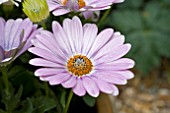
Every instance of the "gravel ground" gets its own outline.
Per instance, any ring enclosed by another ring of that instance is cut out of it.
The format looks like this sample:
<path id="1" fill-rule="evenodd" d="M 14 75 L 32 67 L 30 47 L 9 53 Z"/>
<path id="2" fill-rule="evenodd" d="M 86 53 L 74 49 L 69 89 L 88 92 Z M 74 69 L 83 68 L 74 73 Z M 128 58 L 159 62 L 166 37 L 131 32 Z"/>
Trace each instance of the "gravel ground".
<path id="1" fill-rule="evenodd" d="M 120 95 L 117 97 L 110 96 L 113 108 L 113 113 L 170 113 L 170 85 L 167 80 L 166 78 L 158 78 L 158 76 L 148 76 L 150 77 L 139 78 L 141 77 L 136 77 L 132 80 L 130 80 L 129 84 L 125 86 L 121 87 L 123 86 L 120 87 L 121 91 L 120 90 Z"/>

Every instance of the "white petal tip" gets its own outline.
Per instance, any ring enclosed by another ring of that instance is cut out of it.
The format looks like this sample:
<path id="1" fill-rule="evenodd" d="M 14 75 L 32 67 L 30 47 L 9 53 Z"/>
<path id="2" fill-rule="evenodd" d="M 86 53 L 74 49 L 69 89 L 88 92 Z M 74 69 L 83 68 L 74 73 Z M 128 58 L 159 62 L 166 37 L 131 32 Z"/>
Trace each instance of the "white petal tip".
<path id="1" fill-rule="evenodd" d="M 111 94 L 114 96 L 118 96 L 119 94 L 119 92 L 116 92 L 116 91 Z"/>
<path id="2" fill-rule="evenodd" d="M 39 77 L 40 76 L 38 71 L 37 69 L 34 73 L 35 76 Z"/>

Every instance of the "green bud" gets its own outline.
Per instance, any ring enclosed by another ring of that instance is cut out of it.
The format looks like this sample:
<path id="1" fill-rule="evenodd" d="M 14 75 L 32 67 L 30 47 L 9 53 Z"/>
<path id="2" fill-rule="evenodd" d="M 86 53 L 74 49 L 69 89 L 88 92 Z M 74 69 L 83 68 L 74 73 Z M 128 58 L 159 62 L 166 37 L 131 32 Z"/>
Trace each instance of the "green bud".
<path id="1" fill-rule="evenodd" d="M 23 7 L 23 10 L 25 14 L 29 17 L 32 22 L 40 22 L 46 19 L 49 15 L 49 10 L 46 0 L 26 0 L 22 3 Z"/>

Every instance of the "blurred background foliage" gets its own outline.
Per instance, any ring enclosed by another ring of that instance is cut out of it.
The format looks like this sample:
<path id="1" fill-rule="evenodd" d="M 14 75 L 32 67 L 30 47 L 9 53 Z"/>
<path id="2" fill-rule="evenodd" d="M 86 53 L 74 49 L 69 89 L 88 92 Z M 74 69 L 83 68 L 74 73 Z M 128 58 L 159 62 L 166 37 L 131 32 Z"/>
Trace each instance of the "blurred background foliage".
<path id="1" fill-rule="evenodd" d="M 163 59 L 167 58 L 168 60 L 170 57 L 170 13 L 169 15 L 170 9 L 170 0 L 124 0 L 126 1 L 122 4 L 116 5 L 106 19 L 102 25 L 104 27 L 108 26 L 112 27 L 121 32 L 125 35 L 126 39 L 126 41 L 132 44 L 132 48 L 128 56 L 132 58 L 136 61 L 136 66 L 135 68 L 143 75 L 145 75 L 151 71 L 155 69 L 160 67 Z"/>
<path id="2" fill-rule="evenodd" d="M 96 22 L 101 30 L 108 27 L 111 27 L 125 35 L 126 41 L 132 44 L 132 48 L 130 52 L 127 56 L 135 60 L 136 64 L 134 71 L 141 75 L 147 75 L 151 72 L 155 70 L 161 70 L 164 65 L 164 61 L 166 61 L 166 70 L 170 75 L 170 61 L 169 63 L 170 55 L 170 0 L 125 0 L 125 3 L 113 5 L 112 9 L 102 11 L 98 22 Z M 2 100 L 0 103 L 0 113 L 44 113 L 48 110 L 48 113 L 53 113 L 55 112 L 60 113 L 65 106 L 67 96 L 68 96 L 67 90 L 59 86 L 55 87 L 50 86 L 36 78 L 33 73 L 37 68 L 32 66 L 28 64 L 29 59 L 36 57 L 28 52 L 26 52 L 13 62 L 9 70 L 8 77 L 10 81 L 10 90 L 11 95 L 6 96 L 5 93 L 4 84 L 1 75 L 0 78 L 0 100 Z M 71 104 L 71 110 L 75 113 L 75 108 L 84 109 L 81 113 L 86 112 L 90 113 L 90 111 L 94 113 L 94 109 L 90 109 L 89 107 L 85 106 L 85 104 L 91 107 L 95 106 L 95 99 L 87 95 L 83 99 L 76 96 L 75 95 L 72 102 L 77 104 Z M 26 18 L 25 14 L 23 14 L 21 4 L 18 8 L 14 6 L 14 8 L 4 5 L 0 5 L 0 16 L 6 19 Z M 54 19 L 60 22 L 67 17 L 71 17 L 71 15 L 66 15 L 58 17 L 55 17 L 51 14 L 46 23 L 48 31 L 51 29 L 51 24 Z M 81 16 L 83 23 L 90 22 L 95 23 L 91 20 L 85 20 Z M 46 92 L 46 87 L 48 87 L 49 93 Z M 82 103 L 84 106 L 80 106 Z"/>

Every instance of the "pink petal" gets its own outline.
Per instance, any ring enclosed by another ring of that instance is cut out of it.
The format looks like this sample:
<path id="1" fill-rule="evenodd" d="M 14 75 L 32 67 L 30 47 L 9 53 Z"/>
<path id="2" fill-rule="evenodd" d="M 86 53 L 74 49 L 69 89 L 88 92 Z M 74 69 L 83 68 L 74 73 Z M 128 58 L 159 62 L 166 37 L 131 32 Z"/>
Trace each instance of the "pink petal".
<path id="1" fill-rule="evenodd" d="M 71 32 L 73 41 L 74 39 L 74 44 L 76 49 L 76 53 L 81 53 L 81 47 L 83 43 L 83 39 L 82 41 L 83 37 L 83 29 L 82 24 L 80 20 L 77 16 L 74 16 L 71 23 L 71 27 L 70 25 L 71 29 L 70 28 Z"/>
<path id="2" fill-rule="evenodd" d="M 21 34 L 24 30 L 24 36 L 22 41 L 27 41 L 29 44 L 28 40 L 31 38 L 34 38 L 31 36 L 35 33 L 33 32 L 38 30 L 35 28 L 37 28 L 36 24 L 34 27 L 33 24 L 28 18 L 26 19 L 24 19 L 17 30 L 14 38 L 14 43 L 13 41 L 12 47 L 17 47 L 18 46 L 20 42 L 20 38 L 17 37 L 20 37 Z M 27 47 L 27 43 L 26 42 L 25 47 Z M 29 48 L 25 49 L 25 52 L 27 49 Z M 14 28 L 15 30 L 15 27 Z"/>
<path id="3" fill-rule="evenodd" d="M 114 3 L 119 3 L 124 2 L 124 0 L 114 0 Z"/>
<path id="4" fill-rule="evenodd" d="M 8 48 L 11 48 L 18 47 L 18 46 L 20 43 L 20 41 L 17 42 L 17 44 L 15 44 L 16 42 L 15 35 L 17 34 L 18 30 L 19 28 L 20 30 L 20 25 L 21 25 L 23 20 L 21 19 L 17 19 L 13 24 L 13 28 L 12 26 L 10 33 L 11 31 L 10 35 L 8 40 L 7 38 L 8 42 Z M 12 46 L 14 42 L 14 44 L 16 45 Z M 19 38 L 18 36 L 17 38 Z"/>
<path id="5" fill-rule="evenodd" d="M 84 89 L 82 82 L 82 79 L 77 79 L 77 81 L 76 85 L 73 89 L 73 91 L 76 95 L 80 96 L 84 96 L 86 93 L 85 87 Z"/>
<path id="6" fill-rule="evenodd" d="M 108 53 L 103 55 L 102 57 L 100 54 L 101 57 L 97 59 L 96 59 L 95 63 L 96 61 L 96 65 L 97 65 L 101 63 L 105 63 L 106 62 L 107 63 L 112 62 L 122 57 L 128 53 L 131 47 L 131 45 L 129 44 L 126 44 L 119 46 L 110 50 Z M 105 52 L 101 50 L 100 52 L 101 52 L 102 55 L 102 52 Z"/>
<path id="7" fill-rule="evenodd" d="M 60 64 L 49 61 L 41 58 L 35 58 L 33 59 L 32 59 L 28 62 L 32 65 L 37 66 L 50 67 L 52 67 L 63 68 L 64 70 L 65 66 Z"/>
<path id="8" fill-rule="evenodd" d="M 47 3 L 50 11 L 54 10 L 62 5 L 58 3 L 57 4 L 56 0 L 47 0 Z"/>
<path id="9" fill-rule="evenodd" d="M 108 56 L 110 56 L 111 57 L 111 61 L 117 60 L 115 60 L 121 57 L 128 53 L 131 48 L 131 44 L 125 44 L 119 47 L 115 48 L 115 50 L 112 51 L 112 52 L 110 52 L 110 54 Z M 112 55 L 110 56 L 110 55 Z M 112 53 L 113 52 L 113 53 Z M 111 56 L 112 56 L 112 57 Z"/>
<path id="10" fill-rule="evenodd" d="M 109 9 L 112 7 L 110 6 L 101 6 L 99 7 L 88 9 L 88 11 L 96 11 Z"/>
<path id="11" fill-rule="evenodd" d="M 117 96 L 119 94 L 119 90 L 118 89 L 115 85 L 111 85 L 113 90 L 113 91 L 112 95 L 115 96 Z"/>
<path id="12" fill-rule="evenodd" d="M 4 19 L 0 17 L 0 36 L 1 36 L 0 40 L 0 44 L 2 47 L 3 49 L 5 45 L 5 38 L 4 34 L 5 36 L 4 32 L 5 24 L 5 20 Z"/>
<path id="13" fill-rule="evenodd" d="M 54 76 L 48 77 L 47 81 L 48 80 L 51 86 L 52 85 L 57 85 L 62 83 L 68 80 L 68 78 L 69 80 L 72 75 L 70 75 L 67 73 L 60 73 Z M 46 77 L 43 77 L 43 79 L 46 79 Z"/>
<path id="14" fill-rule="evenodd" d="M 97 84 L 97 85 L 100 90 L 101 91 L 105 93 L 109 94 L 113 93 L 113 89 L 111 85 L 112 84 L 110 84 L 105 81 L 101 79 L 96 78 L 98 77 L 93 77 L 93 79 Z"/>
<path id="15" fill-rule="evenodd" d="M 86 90 L 88 94 L 94 97 L 98 97 L 99 93 L 99 89 L 96 83 L 95 82 L 95 81 L 88 77 L 83 77 L 82 80 L 83 85 Z"/>
<path id="16" fill-rule="evenodd" d="M 29 51 L 30 52 L 45 59 L 53 62 L 58 63 L 64 64 L 65 62 L 60 61 L 62 60 L 58 60 L 58 58 L 52 53 L 43 49 L 35 47 L 32 47 L 28 49 Z"/>
<path id="17" fill-rule="evenodd" d="M 115 75 L 116 73 L 121 75 L 127 79 L 131 79 L 135 76 L 134 75 L 131 71 L 127 70 L 122 70 L 124 71 L 114 71 Z"/>
<path id="18" fill-rule="evenodd" d="M 57 51 L 54 49 L 57 47 L 56 44 L 56 39 L 55 41 L 54 36 L 51 32 L 43 30 L 42 32 L 41 30 L 41 34 L 36 35 L 36 39 L 43 45 L 47 48 L 49 48 L 47 49 L 53 52 Z"/>
<path id="19" fill-rule="evenodd" d="M 37 70 L 36 70 L 34 74 L 36 75 L 34 76 L 47 76 L 56 75 L 60 73 L 66 73 L 68 72 L 64 69 L 56 68 L 41 68 Z"/>
<path id="20" fill-rule="evenodd" d="M 85 20 L 90 19 L 94 17 L 94 12 L 90 11 L 85 11 L 83 12 L 82 13 L 82 14 L 85 19 Z"/>
<path id="21" fill-rule="evenodd" d="M 39 39 L 33 38 L 35 39 L 31 39 L 31 42 L 34 46 L 45 50 L 50 52 L 52 51 L 47 48 L 49 47 L 47 47 L 38 40 Z M 48 36 L 53 37 L 53 34 L 51 32 L 44 30 L 40 30 L 38 31 L 42 34 L 45 34 L 43 33 L 50 35 Z M 47 32 L 49 33 L 46 33 Z"/>
<path id="22" fill-rule="evenodd" d="M 123 45 L 124 41 L 125 41 L 125 37 L 122 35 L 118 33 L 120 32 L 116 32 L 116 34 L 115 32 L 112 38 L 105 46 L 101 48 L 100 52 L 99 52 L 95 55 L 93 59 L 96 60 L 103 56 L 107 55 L 109 52 L 111 53 L 115 52 L 114 53 L 116 52 L 112 50 L 116 50 L 114 48 L 118 49 L 116 48 L 119 47 L 122 45 Z"/>
<path id="23" fill-rule="evenodd" d="M 52 15 L 58 16 L 66 14 L 70 12 L 70 10 L 62 8 L 59 8 L 55 9 L 52 13 L 54 14 Z"/>
<path id="24" fill-rule="evenodd" d="M 21 54 L 27 50 L 28 50 L 28 48 L 32 46 L 31 40 L 36 37 L 34 36 L 36 35 L 43 29 L 39 28 L 41 29 L 37 29 L 37 25 L 34 25 L 32 28 L 32 32 L 31 33 L 27 38 L 27 40 L 24 46 L 20 52 L 18 53 L 16 57 L 20 56 Z"/>
<path id="25" fill-rule="evenodd" d="M 62 52 L 68 56 L 68 57 L 72 55 L 71 44 L 70 46 L 69 40 L 68 40 L 66 35 L 63 29 L 59 23 L 55 21 L 53 21 L 52 26 L 53 33 L 56 40 L 56 45 L 59 46 L 59 50 L 60 48 Z"/>
<path id="26" fill-rule="evenodd" d="M 83 54 L 85 54 L 86 55 L 89 51 L 94 43 L 95 40 L 97 36 L 98 30 L 97 26 L 94 24 L 85 24 L 83 27 L 84 34 L 83 38 L 82 53 Z"/>
<path id="27" fill-rule="evenodd" d="M 118 74 L 113 73 L 108 71 L 99 71 L 95 73 L 94 72 L 94 76 L 95 76 L 99 79 L 101 79 L 107 82 L 114 84 L 123 85 L 127 84 L 127 81 L 125 77 Z"/>
<path id="28" fill-rule="evenodd" d="M 32 39 L 31 42 L 34 46 L 42 49 L 47 51 L 51 52 L 47 47 L 40 42 L 38 42 L 40 41 L 36 39 Z"/>
<path id="29" fill-rule="evenodd" d="M 4 50 L 9 51 L 11 48 L 8 47 L 9 43 L 8 42 L 10 38 L 10 35 L 13 24 L 14 24 L 14 20 L 11 19 L 7 21 L 5 27 L 5 45 Z"/>
<path id="30" fill-rule="evenodd" d="M 79 54 L 81 53 L 81 49 L 83 34 L 83 30 L 81 22 L 79 18 L 75 16 L 72 20 L 66 19 L 63 21 L 63 27 L 65 32 L 67 36 L 67 40 L 69 41 L 71 49 L 72 49 L 73 54 Z"/>
<path id="31" fill-rule="evenodd" d="M 71 24 L 72 21 L 69 19 L 64 19 L 63 24 L 63 28 L 66 34 L 67 39 L 71 48 L 71 50 L 74 54 L 76 51 L 75 44 L 74 39 L 73 41 L 74 36 L 72 36 L 72 32 L 69 30 L 72 29 Z"/>
<path id="32" fill-rule="evenodd" d="M 73 75 L 72 74 L 71 78 L 66 81 L 62 83 L 62 86 L 66 88 L 72 88 L 76 85 L 77 81 L 76 77 Z"/>
<path id="33" fill-rule="evenodd" d="M 55 39 L 53 34 L 51 32 L 47 32 L 43 31 L 40 33 L 42 34 L 36 35 L 36 37 L 39 41 L 40 42 L 46 47 L 53 53 L 55 54 L 56 58 L 57 59 L 59 60 L 57 61 L 66 61 L 68 58 L 68 54 L 67 53 L 63 53 L 63 52 L 59 47 Z"/>
<path id="34" fill-rule="evenodd" d="M 90 58 L 94 57 L 97 52 L 106 44 L 107 44 L 107 43 L 111 38 L 111 37 L 113 34 L 113 29 L 106 29 L 104 30 L 98 34 L 98 35 L 90 51 L 87 56 Z"/>
<path id="35" fill-rule="evenodd" d="M 120 70 L 124 70 L 129 69 L 134 67 L 135 63 L 133 60 L 126 58 L 123 58 L 119 59 L 113 62 L 109 63 L 98 64 L 95 68 L 97 70 L 104 70 L 111 71 L 118 70 L 116 71 Z"/>
<path id="36" fill-rule="evenodd" d="M 87 6 L 89 7 L 93 7 L 91 9 L 94 9 L 102 7 L 108 7 L 113 4 L 113 1 L 115 0 L 97 0 L 92 2 L 89 4 L 88 2 Z M 90 9 L 90 8 L 88 9 L 89 11 Z"/>

